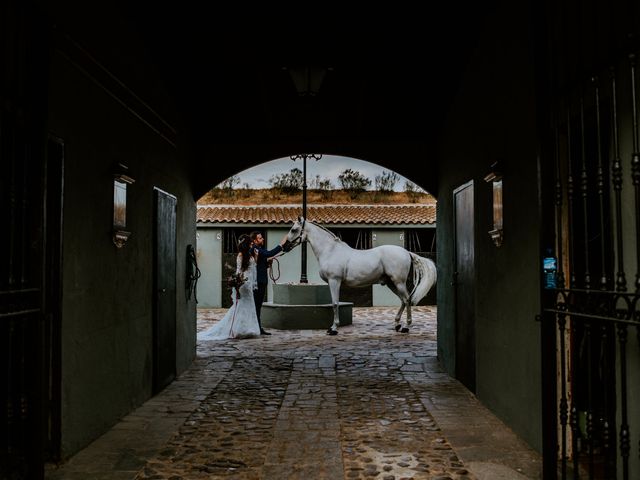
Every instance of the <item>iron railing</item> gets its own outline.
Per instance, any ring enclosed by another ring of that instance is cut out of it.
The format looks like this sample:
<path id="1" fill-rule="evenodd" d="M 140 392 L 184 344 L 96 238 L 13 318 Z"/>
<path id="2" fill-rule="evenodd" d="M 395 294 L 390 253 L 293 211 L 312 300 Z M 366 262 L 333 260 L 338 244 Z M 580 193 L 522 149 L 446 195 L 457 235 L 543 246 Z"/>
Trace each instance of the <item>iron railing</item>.
<path id="1" fill-rule="evenodd" d="M 560 476 L 564 479 L 594 479 L 637 478 L 631 470 L 631 431 L 636 437 L 640 429 L 638 418 L 630 419 L 630 408 L 637 413 L 629 386 L 630 368 L 637 368 L 636 360 L 640 357 L 640 313 L 639 309 L 640 295 L 613 291 L 597 291 L 581 289 L 554 289 L 555 303 L 543 310 L 547 319 L 554 321 L 556 331 L 558 402 L 558 420 L 557 450 Z M 636 334 L 638 343 L 631 341 L 630 336 Z"/>
<path id="2" fill-rule="evenodd" d="M 544 21 L 548 83 L 546 90 L 548 121 L 543 138 L 543 205 L 544 225 L 552 226 L 552 235 L 543 235 L 544 248 L 553 248 L 557 261 L 556 288 L 545 289 L 542 296 L 543 328 L 543 397 L 545 478 L 600 479 L 640 479 L 640 411 L 633 400 L 640 375 L 640 317 L 638 312 L 640 289 L 640 147 L 638 123 L 638 56 L 640 52 L 640 5 L 635 2 L 595 0 L 586 4 L 564 0 L 547 3 Z"/>

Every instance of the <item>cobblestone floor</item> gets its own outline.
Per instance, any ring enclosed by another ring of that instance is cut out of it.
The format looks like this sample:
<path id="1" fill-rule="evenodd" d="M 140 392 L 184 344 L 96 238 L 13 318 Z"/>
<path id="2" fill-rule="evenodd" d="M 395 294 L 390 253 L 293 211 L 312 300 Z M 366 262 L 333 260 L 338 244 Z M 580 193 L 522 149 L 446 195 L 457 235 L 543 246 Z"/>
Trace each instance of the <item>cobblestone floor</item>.
<path id="1" fill-rule="evenodd" d="M 342 327 L 337 337 L 328 336 L 321 330 L 288 331 L 272 330 L 273 335 L 253 339 L 199 342 L 195 365 L 166 389 L 61 468 L 51 468 L 46 477 L 52 480 L 68 478 L 163 480 L 231 478 L 236 479 L 372 479 L 389 480 L 412 479 L 516 479 L 539 478 L 540 459 L 457 382 L 443 373 L 436 359 L 435 307 L 416 307 L 411 334 L 405 335 L 393 331 L 394 308 L 354 308 L 353 325 Z M 225 312 L 221 309 L 199 310 L 198 332 L 210 327 Z"/>

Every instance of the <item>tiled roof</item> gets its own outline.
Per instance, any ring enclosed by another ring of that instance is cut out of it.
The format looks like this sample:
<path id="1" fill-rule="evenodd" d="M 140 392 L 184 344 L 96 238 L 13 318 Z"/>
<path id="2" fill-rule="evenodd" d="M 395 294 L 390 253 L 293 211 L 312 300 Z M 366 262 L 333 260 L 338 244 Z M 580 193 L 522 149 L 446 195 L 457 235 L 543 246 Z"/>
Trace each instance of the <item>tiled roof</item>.
<path id="1" fill-rule="evenodd" d="M 436 220 L 436 204 L 373 205 L 313 205 L 307 207 L 307 216 L 309 220 L 324 224 L 414 224 L 419 225 L 434 224 Z M 197 219 L 198 223 L 220 223 L 283 224 L 292 223 L 301 213 L 302 209 L 300 205 L 292 206 L 273 205 L 263 206 L 198 205 Z"/>

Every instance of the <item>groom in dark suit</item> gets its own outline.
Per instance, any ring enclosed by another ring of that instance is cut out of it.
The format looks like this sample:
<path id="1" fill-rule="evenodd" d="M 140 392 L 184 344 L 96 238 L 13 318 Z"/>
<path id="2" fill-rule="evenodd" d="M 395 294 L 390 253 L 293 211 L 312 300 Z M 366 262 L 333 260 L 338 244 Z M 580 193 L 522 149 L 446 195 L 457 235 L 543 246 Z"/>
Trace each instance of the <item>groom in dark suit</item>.
<path id="1" fill-rule="evenodd" d="M 264 329 L 261 324 L 261 310 L 268 284 L 268 277 L 267 273 L 268 267 L 268 259 L 283 251 L 283 246 L 288 238 L 285 235 L 279 245 L 270 250 L 264 249 L 264 238 L 260 232 L 255 231 L 250 234 L 252 242 L 254 254 L 257 254 L 257 282 L 258 288 L 254 292 L 254 298 L 257 316 L 261 334 L 264 335 L 272 335 Z"/>

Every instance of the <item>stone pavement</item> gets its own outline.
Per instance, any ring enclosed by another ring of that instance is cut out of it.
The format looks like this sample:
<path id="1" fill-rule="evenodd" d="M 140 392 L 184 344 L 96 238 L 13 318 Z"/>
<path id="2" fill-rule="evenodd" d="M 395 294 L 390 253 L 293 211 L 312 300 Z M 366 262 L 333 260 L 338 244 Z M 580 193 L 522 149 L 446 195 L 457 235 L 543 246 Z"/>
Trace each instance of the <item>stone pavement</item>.
<path id="1" fill-rule="evenodd" d="M 318 330 L 272 330 L 273 335 L 253 339 L 199 342 L 196 361 L 187 372 L 62 466 L 48 466 L 47 480 L 108 479 L 162 480 L 231 478 L 236 479 L 372 479 L 389 480 L 412 479 L 540 479 L 541 459 L 458 382 L 443 372 L 436 358 L 436 307 L 415 307 L 412 331 L 407 336 L 393 331 L 394 308 L 354 308 L 353 325 L 342 327 L 337 338 Z M 203 331 L 224 314 L 223 309 L 200 309 L 198 331 Z"/>

